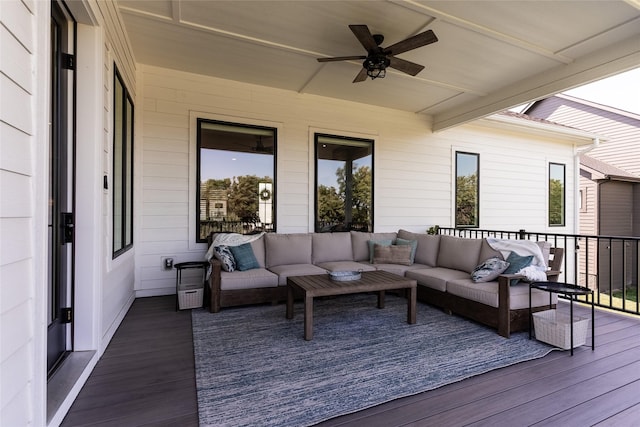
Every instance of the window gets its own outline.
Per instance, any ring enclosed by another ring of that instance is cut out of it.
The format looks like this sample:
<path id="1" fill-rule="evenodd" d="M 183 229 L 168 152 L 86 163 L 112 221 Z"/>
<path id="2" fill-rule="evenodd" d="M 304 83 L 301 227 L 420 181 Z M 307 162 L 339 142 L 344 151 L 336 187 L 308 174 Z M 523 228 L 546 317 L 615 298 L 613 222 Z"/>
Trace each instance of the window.
<path id="1" fill-rule="evenodd" d="M 455 223 L 456 227 L 479 227 L 479 155 L 474 153 L 456 152 L 456 183 L 455 192 L 456 196 L 455 205 Z"/>
<path id="2" fill-rule="evenodd" d="M 196 218 L 197 242 L 205 242 L 210 232 L 233 232 L 247 234 L 262 231 L 275 231 L 275 158 L 277 133 L 275 128 L 265 127 L 198 119 L 197 146 L 198 163 L 196 207 L 198 214 Z"/>
<path id="3" fill-rule="evenodd" d="M 134 107 L 128 92 L 116 67 L 115 69 L 114 88 L 114 120 L 113 165 L 113 254 L 114 258 L 131 248 L 133 243 L 133 122 Z"/>
<path id="4" fill-rule="evenodd" d="M 356 230 L 361 231 L 373 231 L 373 168 L 373 140 L 319 134 L 315 134 L 316 173 L 315 216 L 315 232 L 322 232 Z"/>
<path id="5" fill-rule="evenodd" d="M 549 163 L 549 184 L 548 195 L 549 199 L 548 208 L 549 226 L 565 226 L 565 164 Z"/>

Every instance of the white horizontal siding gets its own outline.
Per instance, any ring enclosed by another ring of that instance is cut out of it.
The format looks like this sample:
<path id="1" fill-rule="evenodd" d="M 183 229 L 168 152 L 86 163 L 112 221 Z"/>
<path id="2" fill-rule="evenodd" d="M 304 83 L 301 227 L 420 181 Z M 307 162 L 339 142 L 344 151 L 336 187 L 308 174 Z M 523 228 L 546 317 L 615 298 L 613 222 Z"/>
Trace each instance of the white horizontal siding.
<path id="1" fill-rule="evenodd" d="M 35 364 L 34 354 L 43 335 L 35 332 L 37 319 L 34 298 L 35 281 L 34 274 L 34 194 L 35 184 L 32 168 L 36 161 L 32 148 L 35 144 L 34 129 L 37 99 L 33 96 L 37 78 L 34 55 L 36 19 L 28 3 L 17 1 L 0 1 L 0 10 L 0 126 L 0 377 L 2 381 L 2 390 L 0 394 L 0 425 L 31 425 L 42 423 L 43 408 L 38 398 L 42 391 L 39 387 L 44 383 L 36 377 L 43 372 Z"/>
<path id="2" fill-rule="evenodd" d="M 452 152 L 457 149 L 479 153 L 481 157 L 481 226 L 485 228 L 546 230 L 547 220 L 548 161 L 564 163 L 567 167 L 567 213 L 573 208 L 572 145 L 558 139 L 529 135 L 514 130 L 499 130 L 479 123 L 432 135 L 429 124 L 423 116 L 369 106 L 146 66 L 142 66 L 138 80 L 143 106 L 138 105 L 142 126 L 138 130 L 137 144 L 143 144 L 142 159 L 136 159 L 136 170 L 142 173 L 143 190 L 137 263 L 136 289 L 141 293 L 173 293 L 175 272 L 163 270 L 160 265 L 162 256 L 173 256 L 177 262 L 203 259 L 204 245 L 194 248 L 189 231 L 189 193 L 196 167 L 190 160 L 195 141 L 190 141 L 189 116 L 193 111 L 234 121 L 255 123 L 272 122 L 279 125 L 277 148 L 277 232 L 308 232 L 313 219 L 312 201 L 313 171 L 312 135 L 314 131 L 348 135 L 360 135 L 375 140 L 374 163 L 375 231 L 388 231 L 402 228 L 424 232 L 431 225 L 450 226 L 452 218 Z M 572 227 L 572 217 L 568 214 L 568 227 Z"/>

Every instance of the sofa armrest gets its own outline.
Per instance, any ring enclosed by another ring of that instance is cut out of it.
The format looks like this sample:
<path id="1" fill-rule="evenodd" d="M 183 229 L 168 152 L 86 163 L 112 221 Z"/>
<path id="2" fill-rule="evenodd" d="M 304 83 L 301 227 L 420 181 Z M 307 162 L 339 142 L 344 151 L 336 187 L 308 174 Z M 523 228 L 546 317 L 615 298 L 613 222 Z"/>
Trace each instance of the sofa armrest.
<path id="1" fill-rule="evenodd" d="M 548 281 L 555 282 L 557 282 L 560 274 L 562 272 L 555 270 L 550 270 L 546 272 L 546 273 Z"/>
<path id="2" fill-rule="evenodd" d="M 220 302 L 221 282 L 221 278 L 222 264 L 218 259 L 212 258 L 210 264 L 211 269 L 209 278 L 207 282 L 209 289 L 208 291 L 210 300 L 209 303 L 209 311 L 212 313 L 216 313 L 220 311 Z"/>
<path id="3" fill-rule="evenodd" d="M 525 277 L 517 274 L 503 274 L 498 277 L 499 290 L 498 299 L 498 334 L 506 338 L 510 338 L 510 285 L 511 279 L 521 279 Z"/>

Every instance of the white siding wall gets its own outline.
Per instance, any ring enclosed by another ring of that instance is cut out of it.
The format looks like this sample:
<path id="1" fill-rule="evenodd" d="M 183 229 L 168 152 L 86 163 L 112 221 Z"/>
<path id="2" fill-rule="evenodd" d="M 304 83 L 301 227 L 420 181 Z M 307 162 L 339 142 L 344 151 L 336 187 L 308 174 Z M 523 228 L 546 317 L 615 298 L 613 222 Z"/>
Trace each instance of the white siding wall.
<path id="1" fill-rule="evenodd" d="M 38 45 L 47 39 L 38 35 L 36 29 L 49 21 L 48 3 L 9 1 L 0 1 L 0 8 L 0 138 L 0 376 L 2 383 L 0 394 L 0 426 L 43 425 L 45 416 L 44 408 L 36 405 L 43 395 L 45 353 L 41 355 L 45 329 L 43 325 L 45 316 L 40 309 L 45 305 L 35 285 L 45 272 L 35 264 L 40 252 L 37 245 L 43 246 L 43 218 L 37 212 L 36 200 L 39 182 L 35 171 L 47 157 L 46 149 L 36 143 L 42 140 L 41 134 L 47 130 L 45 123 L 37 124 L 45 118 L 42 107 L 48 101 L 41 91 L 48 86 L 39 79 L 46 79 L 44 65 L 36 55 Z"/>
<path id="2" fill-rule="evenodd" d="M 48 158 L 50 75 L 50 1 L 2 0 L 0 4 L 0 331 L 0 426 L 47 425 L 46 343 L 47 253 L 46 242 L 48 194 Z M 134 249 L 113 261 L 111 255 L 111 192 L 102 190 L 102 175 L 111 176 L 113 62 L 116 63 L 135 102 L 136 76 L 135 62 L 114 2 L 89 1 L 69 4 L 81 19 L 78 64 L 76 75 L 80 92 L 78 99 L 78 200 L 76 238 L 76 320 L 81 322 L 76 329 L 76 349 L 103 351 L 134 298 Z M 64 402 L 52 421 L 53 426 L 60 422 L 73 397 Z M 75 384 L 76 393 L 83 384 Z"/>
<path id="3" fill-rule="evenodd" d="M 108 342 L 131 304 L 134 296 L 134 265 L 137 236 L 134 236 L 134 247 L 117 258 L 112 260 L 113 222 L 112 202 L 113 198 L 113 151 L 113 93 L 115 64 L 134 103 L 134 114 L 137 114 L 136 85 L 136 65 L 126 35 L 122 30 L 124 25 L 113 2 L 99 2 L 96 7 L 99 8 L 100 25 L 104 32 L 104 43 L 102 47 L 104 60 L 103 79 L 103 138 L 102 142 L 103 154 L 101 167 L 104 175 L 109 178 L 109 190 L 100 192 L 102 202 L 104 262 L 103 280 L 101 300 L 102 304 L 102 331 L 104 344 Z"/>
<path id="4" fill-rule="evenodd" d="M 139 235 L 136 266 L 136 288 L 139 296 L 174 292 L 175 272 L 161 270 L 161 256 L 173 256 L 176 262 L 201 259 L 205 250 L 204 244 L 194 245 L 192 193 L 194 189 L 195 165 L 193 117 L 211 117 L 240 122 L 261 124 L 267 122 L 279 127 L 277 162 L 277 230 L 281 233 L 310 231 L 313 219 L 313 156 L 311 135 L 315 129 L 338 134 L 367 136 L 375 140 L 374 167 L 375 231 L 405 229 L 424 232 L 431 225 L 451 226 L 453 214 L 452 192 L 453 152 L 459 150 L 480 153 L 481 213 L 481 228 L 547 230 L 547 198 L 548 162 L 564 163 L 567 168 L 567 227 L 552 229 L 558 232 L 573 232 L 574 161 L 572 144 L 550 136 L 482 121 L 433 135 L 428 120 L 420 115 L 246 84 L 141 65 L 138 80 L 138 144 L 143 146 L 142 159 L 136 159 L 136 172 L 142 176 L 142 196 L 138 195 L 137 223 Z"/>

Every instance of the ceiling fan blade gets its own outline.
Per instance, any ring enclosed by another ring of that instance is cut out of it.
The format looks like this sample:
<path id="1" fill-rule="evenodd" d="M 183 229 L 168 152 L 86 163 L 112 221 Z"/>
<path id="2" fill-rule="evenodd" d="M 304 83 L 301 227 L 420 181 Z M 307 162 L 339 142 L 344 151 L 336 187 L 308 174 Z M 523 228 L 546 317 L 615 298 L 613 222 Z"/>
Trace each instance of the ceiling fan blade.
<path id="1" fill-rule="evenodd" d="M 391 56 L 387 58 L 390 60 L 390 67 L 394 68 L 412 76 L 416 75 L 425 68 L 423 65 L 418 64 L 398 58 Z"/>
<path id="2" fill-rule="evenodd" d="M 357 56 L 351 56 L 337 57 L 321 58 L 317 58 L 318 63 L 319 62 L 332 62 L 336 61 L 355 60 L 359 60 L 366 59 L 366 55 L 361 55 Z"/>
<path id="3" fill-rule="evenodd" d="M 349 27 L 352 31 L 356 37 L 365 49 L 369 52 L 378 48 L 377 44 L 367 25 L 349 25 Z"/>
<path id="4" fill-rule="evenodd" d="M 385 54 L 395 55 L 430 44 L 438 41 L 438 39 L 431 29 L 424 32 L 416 35 L 415 35 L 404 40 L 387 47 L 383 50 Z"/>
<path id="5" fill-rule="evenodd" d="M 365 81 L 367 77 L 367 71 L 363 66 L 360 71 L 355 78 L 352 83 L 355 83 Z"/>

